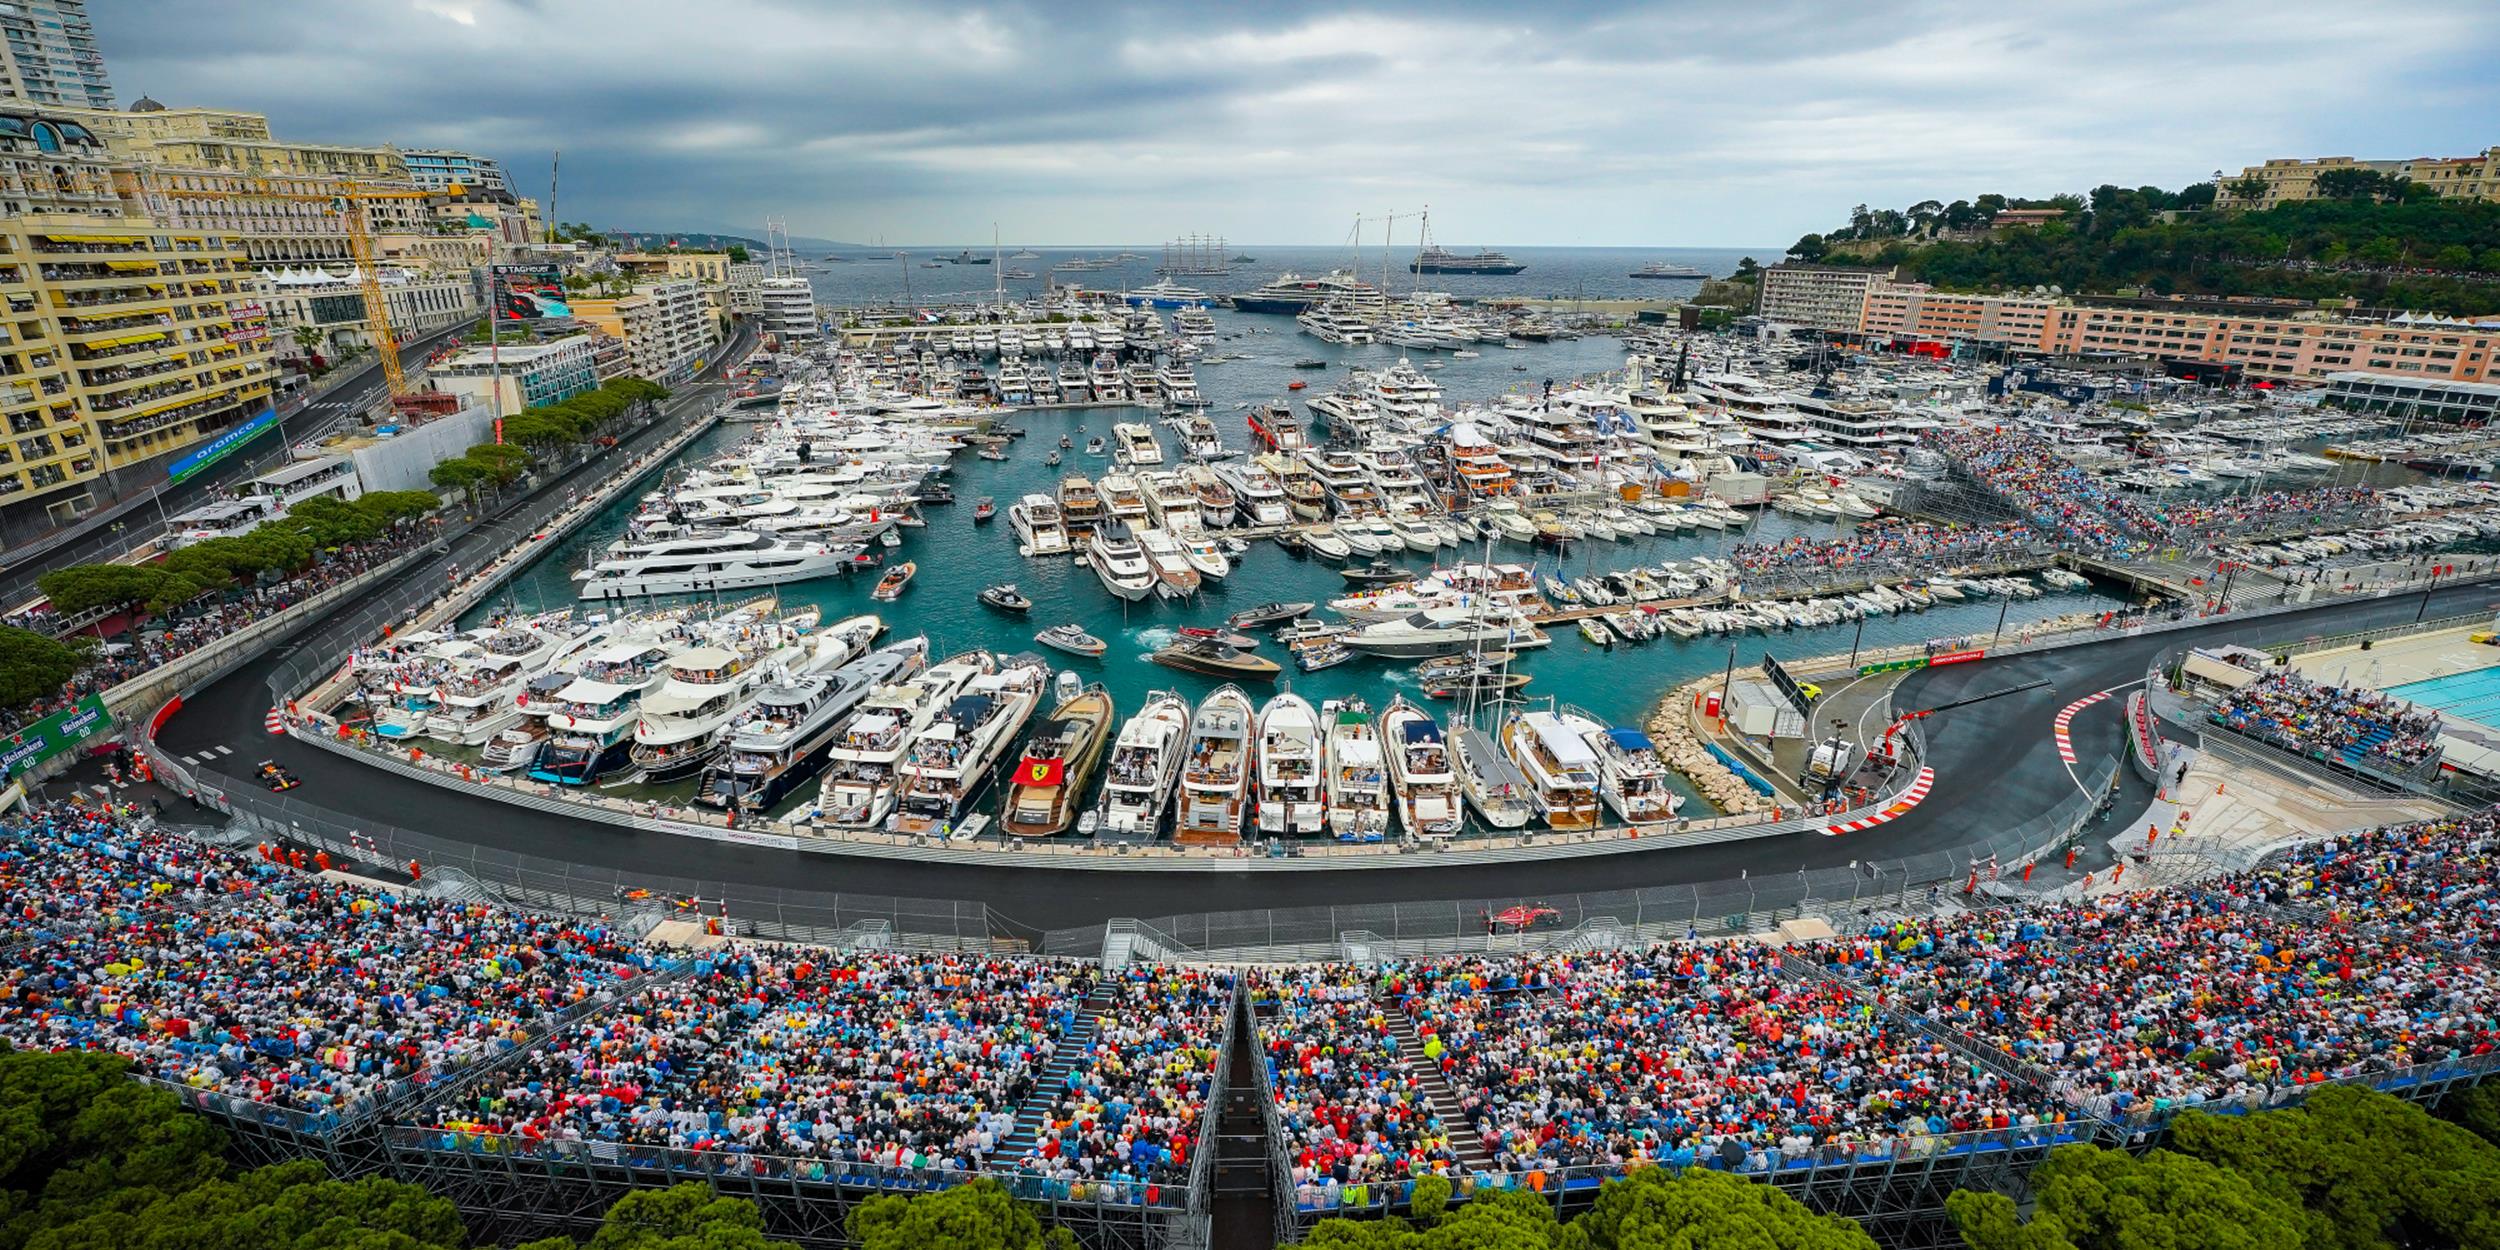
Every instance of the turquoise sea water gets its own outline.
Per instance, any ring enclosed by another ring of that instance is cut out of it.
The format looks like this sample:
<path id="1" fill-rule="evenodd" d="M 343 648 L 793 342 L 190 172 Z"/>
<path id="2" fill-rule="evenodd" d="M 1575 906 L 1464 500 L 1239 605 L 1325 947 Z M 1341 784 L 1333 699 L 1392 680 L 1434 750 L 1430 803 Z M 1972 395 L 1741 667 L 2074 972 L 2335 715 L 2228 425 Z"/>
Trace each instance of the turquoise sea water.
<path id="1" fill-rule="evenodd" d="M 1083 454 L 1086 433 L 1106 434 L 1114 420 L 1148 419 L 1126 409 L 1020 413 L 1009 420 L 1029 430 L 1004 463 L 959 455 L 950 476 L 960 503 L 927 508 L 928 528 L 903 531 L 906 544 L 887 559 L 917 561 L 919 577 L 896 605 L 872 603 L 873 577 L 839 578 L 781 587 L 784 606 L 821 605 L 828 618 L 879 611 L 898 636 L 925 632 L 936 656 L 976 647 L 1002 652 L 1037 651 L 1111 690 L 1124 718 L 1153 690 L 1176 689 L 1195 702 L 1222 682 L 1153 665 L 1145 657 L 1183 625 L 1221 626 L 1227 614 L 1273 600 L 1325 601 L 1346 588 L 1334 564 L 1294 557 L 1268 540 L 1256 541 L 1230 577 L 1192 604 L 1124 603 L 1108 594 L 1091 571 L 1064 557 L 1038 561 L 1018 556 L 1005 507 L 1025 493 L 1053 491 L 1061 474 L 1074 470 L 1098 477 L 1109 462 Z M 1614 724 L 1633 724 L 1669 686 L 1727 665 L 1729 638 L 1655 641 L 1600 651 L 1568 626 L 1557 626 L 1552 647 L 1522 654 L 1532 698 L 1554 697 Z M 1251 445 L 1239 405 L 1287 398 L 1286 382 L 1300 376 L 1321 392 L 1333 374 L 1294 371 L 1289 362 L 1303 356 L 1379 366 L 1396 360 L 1398 350 L 1381 346 L 1331 346 L 1294 333 L 1291 318 L 1215 312 L 1223 338 L 1210 352 L 1248 351 L 1254 359 L 1198 367 L 1197 375 L 1230 446 Z M 1614 339 L 1590 338 L 1514 352 L 1496 347 L 1432 373 L 1453 403 L 1618 367 L 1623 357 Z M 1572 575 L 1723 552 L 1737 543 L 1832 527 L 1765 511 L 1750 536 L 1722 530 L 1578 544 L 1563 566 Z M 568 572 L 621 532 L 636 503 L 629 496 L 522 571 L 492 609 L 545 610 L 574 602 Z M 1364 658 L 1314 674 L 1295 674 L 1283 650 L 1271 642 L 1262 652 L 1284 664 L 1293 689 L 1313 701 L 1358 694 L 1378 709 L 1399 692 L 1445 716 L 1455 705 L 1425 700 L 1407 665 Z M 1864 621 L 1864 648 L 1991 633 L 2003 601 L 1986 600 Z M 1737 664 L 1756 667 L 1765 653 L 1789 658 L 1849 651 L 1856 625 L 1737 636 Z M 2009 633 L 2028 621 L 2120 603 L 2104 594 L 2051 592 L 2006 608 Z M 1109 654 L 1094 660 L 1042 649 L 1031 641 L 1037 629 L 1070 620 L 1112 644 Z M 1010 580 L 1037 602 L 1029 618 L 1004 615 L 975 602 L 982 587 Z M 691 445 L 684 457 L 697 461 L 752 434 L 752 426 L 724 425 Z M 1553 555 L 1508 542 L 1495 545 L 1496 560 L 1553 564 Z M 1001 516 L 988 526 L 974 526 L 973 503 L 984 494 L 996 498 Z M 1058 469 L 1043 463 L 1063 431 L 1078 443 Z M 1421 570 L 1430 558 L 1408 554 L 1401 561 Z M 1168 455 L 1176 449 L 1170 432 L 1158 425 Z"/>

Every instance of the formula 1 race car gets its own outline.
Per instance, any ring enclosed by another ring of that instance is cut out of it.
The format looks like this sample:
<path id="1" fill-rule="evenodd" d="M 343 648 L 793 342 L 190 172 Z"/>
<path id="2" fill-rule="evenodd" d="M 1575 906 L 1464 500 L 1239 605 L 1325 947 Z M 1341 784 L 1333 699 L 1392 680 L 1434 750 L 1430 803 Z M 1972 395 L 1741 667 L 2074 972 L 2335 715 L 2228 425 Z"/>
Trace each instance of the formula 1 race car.
<path id="1" fill-rule="evenodd" d="M 295 788 L 301 784 L 300 780 L 274 760 L 264 760 L 257 765 L 256 776 L 272 792 L 281 792 Z"/>
<path id="2" fill-rule="evenodd" d="M 1487 933 L 1525 932 L 1538 927 L 1561 924 L 1563 917 L 1557 909 L 1541 905 L 1518 905 L 1487 915 Z"/>

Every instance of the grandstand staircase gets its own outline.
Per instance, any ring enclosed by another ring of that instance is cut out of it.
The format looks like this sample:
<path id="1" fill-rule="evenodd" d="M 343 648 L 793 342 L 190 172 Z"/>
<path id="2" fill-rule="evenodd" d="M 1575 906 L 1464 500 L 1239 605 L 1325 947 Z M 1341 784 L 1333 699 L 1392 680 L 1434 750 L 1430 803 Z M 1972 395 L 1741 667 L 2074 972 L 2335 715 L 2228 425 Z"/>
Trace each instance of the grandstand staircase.
<path id="1" fill-rule="evenodd" d="M 1469 1172 L 1492 1171 L 1493 1161 L 1470 1130 L 1460 1101 L 1437 1064 L 1424 1058 L 1422 1040 L 1411 1018 L 1398 1004 L 1374 994 L 1374 999 L 1383 1009 L 1391 1036 L 1396 1039 L 1400 1056 L 1416 1076 L 1432 1109 L 1448 1133 L 1461 1166 Z"/>
<path id="2" fill-rule="evenodd" d="M 1280 1243 L 1278 1228 L 1278 1158 L 1271 1151 L 1265 1083 L 1259 1070 L 1266 1060 L 1245 993 L 1234 1002 L 1236 1045 L 1231 1046 L 1221 1105 L 1213 1109 L 1215 1124 L 1210 1250 L 1271 1250 Z"/>
<path id="3" fill-rule="evenodd" d="M 1013 1162 L 1038 1143 L 1047 1117 L 1067 1079 L 1093 1043 L 1100 1017 L 1112 1009 L 1115 999 L 1112 981 L 1098 983 L 1079 1006 L 1079 1019 L 1060 1040 L 1049 1064 L 1040 1074 L 1018 1108 L 1014 1127 L 993 1152 L 993 1158 Z"/>

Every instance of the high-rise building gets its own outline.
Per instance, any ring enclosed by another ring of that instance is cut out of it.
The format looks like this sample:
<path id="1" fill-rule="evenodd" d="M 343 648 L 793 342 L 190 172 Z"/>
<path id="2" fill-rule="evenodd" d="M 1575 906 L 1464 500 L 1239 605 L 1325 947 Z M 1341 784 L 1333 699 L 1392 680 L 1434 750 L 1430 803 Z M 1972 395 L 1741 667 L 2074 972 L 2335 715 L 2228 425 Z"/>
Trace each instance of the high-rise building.
<path id="1" fill-rule="evenodd" d="M 533 344 L 470 348 L 428 370 L 441 389 L 509 415 L 534 406 L 551 404 L 594 389 L 599 385 L 596 334 L 584 332 Z"/>
<path id="2" fill-rule="evenodd" d="M 0 103 L 0 377 L 0 416 L 9 426 L 0 447 L 0 532 L 13 540 L 75 519 L 140 480 L 156 481 L 205 441 L 275 418 L 270 409 L 272 342 L 238 239 L 219 231 L 171 228 L 153 220 L 121 191 L 122 168 L 84 125 L 21 103 Z"/>
<path id="3" fill-rule="evenodd" d="M 1762 270 L 1757 312 L 1767 321 L 1837 333 L 1856 333 L 1860 327 L 1862 312 L 1868 292 L 1879 282 L 1890 275 L 1872 269 L 1785 263 Z"/>
<path id="4" fill-rule="evenodd" d="M 110 109 L 113 105 L 112 89 L 88 18 L 86 0 L 15 0 L 0 4 L 0 95 L 48 107 L 77 106 Z"/>
<path id="5" fill-rule="evenodd" d="M 462 151 L 438 149 L 404 149 L 399 154 L 405 162 L 408 177 L 421 187 L 443 188 L 458 185 L 472 191 L 510 195 L 510 187 L 500 162 L 492 158 Z"/>
<path id="6" fill-rule="evenodd" d="M 811 284 L 804 277 L 764 278 L 757 287 L 760 326 L 765 332 L 773 335 L 785 345 L 806 345 L 815 343 L 824 336 Z"/>
<path id="7" fill-rule="evenodd" d="M 574 317 L 625 343 L 634 374 L 671 385 L 701 368 L 716 345 L 715 322 L 707 307 L 702 289 L 693 281 L 680 280 L 641 285 L 632 294 L 616 297 L 574 297 L 568 305 Z"/>

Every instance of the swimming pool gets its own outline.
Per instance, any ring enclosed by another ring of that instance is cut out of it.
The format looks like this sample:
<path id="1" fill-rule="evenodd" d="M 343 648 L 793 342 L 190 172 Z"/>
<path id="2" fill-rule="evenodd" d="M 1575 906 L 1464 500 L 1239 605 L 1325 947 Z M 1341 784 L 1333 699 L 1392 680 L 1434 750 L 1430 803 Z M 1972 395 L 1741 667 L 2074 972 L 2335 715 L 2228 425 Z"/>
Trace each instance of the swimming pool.
<path id="1" fill-rule="evenodd" d="M 2388 687 L 2386 693 L 2436 711 L 2447 718 L 2469 720 L 2487 725 L 2500 726 L 2500 663 L 2496 665 Z"/>

